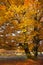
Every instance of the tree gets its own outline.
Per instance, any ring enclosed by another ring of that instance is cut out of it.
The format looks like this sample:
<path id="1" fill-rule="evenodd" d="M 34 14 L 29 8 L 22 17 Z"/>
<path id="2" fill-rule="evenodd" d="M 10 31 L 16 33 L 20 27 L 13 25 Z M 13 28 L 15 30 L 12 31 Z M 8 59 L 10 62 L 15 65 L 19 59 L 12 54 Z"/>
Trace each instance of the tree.
<path id="1" fill-rule="evenodd" d="M 0 25 L 1 31 L 4 30 L 2 31 L 4 32 L 0 32 L 0 42 L 1 44 L 0 45 L 3 49 L 3 47 L 8 49 L 11 48 L 9 49 L 14 49 L 15 47 L 14 46 L 15 44 L 13 43 L 19 44 L 19 46 L 22 46 L 25 51 L 25 52 L 28 58 L 30 54 L 30 56 L 31 56 L 29 48 L 28 43 L 30 44 L 29 40 L 30 42 L 31 40 L 33 44 L 34 42 L 35 47 L 34 48 L 35 56 L 37 56 L 38 52 L 37 54 L 38 50 L 38 47 L 40 39 L 39 37 L 40 35 L 39 34 L 41 33 L 39 33 L 41 25 L 40 22 L 41 15 L 43 10 L 42 10 L 40 2 L 36 0 L 31 0 L 33 1 L 27 0 L 22 0 L 24 1 L 20 0 L 21 1 L 17 0 L 17 3 L 16 0 L 10 0 L 12 1 L 8 0 L 4 3 L 7 4 L 3 6 L 3 5 L 2 3 L 0 9 L 2 13 L 1 12 Z M 9 4 L 9 6 L 6 5 Z M 2 15 L 3 12 L 4 15 Z M 7 44 L 6 42 L 7 40 Z M 1 37 L 2 36 L 4 37 Z"/>

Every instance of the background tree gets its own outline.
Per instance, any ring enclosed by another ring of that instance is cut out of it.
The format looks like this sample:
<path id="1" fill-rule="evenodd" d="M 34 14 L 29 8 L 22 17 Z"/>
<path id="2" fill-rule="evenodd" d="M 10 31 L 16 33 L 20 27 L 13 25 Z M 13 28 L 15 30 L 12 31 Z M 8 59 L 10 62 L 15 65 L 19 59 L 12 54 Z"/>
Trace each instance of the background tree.
<path id="1" fill-rule="evenodd" d="M 20 0 L 17 0 L 17 3 L 16 0 L 6 0 L 5 2 L 3 1 L 0 2 L 4 4 L 0 4 L 0 13 L 1 11 L 0 18 L 0 47 L 3 48 L 7 49 L 5 48 L 10 49 L 15 49 L 16 45 L 20 43 L 19 47 L 20 46 L 22 46 L 24 49 L 27 56 L 30 57 L 28 56 L 32 54 L 30 52 L 29 43 L 31 45 L 31 43 L 35 43 L 33 45 L 33 47 L 31 46 L 33 48 L 34 47 L 34 52 L 35 54 L 33 55 L 37 56 L 38 52 L 37 54 L 38 50 L 38 49 L 40 38 L 40 29 L 42 26 L 41 22 L 40 24 L 40 19 L 42 14 L 43 8 L 42 10 L 41 3 L 39 1 L 35 0 L 30 0 L 32 1 L 28 0 L 22 0 L 24 1 Z M 9 6 L 6 5 L 10 4 L 9 5 Z M 30 50 L 32 51 L 32 49 Z M 30 42 L 31 41 L 33 42 Z"/>

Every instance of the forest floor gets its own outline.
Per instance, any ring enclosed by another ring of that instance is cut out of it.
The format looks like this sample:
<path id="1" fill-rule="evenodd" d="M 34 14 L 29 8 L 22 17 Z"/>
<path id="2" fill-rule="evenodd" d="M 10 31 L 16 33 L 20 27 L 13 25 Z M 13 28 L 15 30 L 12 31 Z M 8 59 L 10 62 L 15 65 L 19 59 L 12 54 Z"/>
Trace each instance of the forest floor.
<path id="1" fill-rule="evenodd" d="M 25 60 L 16 60 L 18 61 L 12 60 L 7 60 L 9 61 L 6 60 L 0 61 L 0 65 L 43 65 L 43 60 L 36 60 L 29 59 Z"/>

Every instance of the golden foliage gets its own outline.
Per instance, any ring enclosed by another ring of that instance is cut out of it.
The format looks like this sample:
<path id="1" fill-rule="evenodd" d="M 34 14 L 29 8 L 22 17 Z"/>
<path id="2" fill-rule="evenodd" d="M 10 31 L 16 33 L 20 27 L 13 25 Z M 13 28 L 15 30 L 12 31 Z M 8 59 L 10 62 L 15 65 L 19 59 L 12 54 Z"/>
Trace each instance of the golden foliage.
<path id="1" fill-rule="evenodd" d="M 39 35 L 40 32 L 42 31 L 39 32 L 35 30 L 34 30 L 34 28 L 40 28 L 42 26 L 40 25 L 40 21 L 36 19 L 35 19 L 35 16 L 36 18 L 39 18 L 42 12 L 41 6 L 40 6 L 40 2 L 37 1 L 37 0 L 5 0 L 5 1 L 3 0 L 3 1 L 0 1 L 2 3 L 0 4 L 0 26 L 1 26 L 8 21 L 9 23 L 12 23 L 14 25 L 14 31 L 16 31 L 16 32 L 13 32 L 16 33 L 16 36 L 14 37 L 11 36 L 10 37 L 8 36 L 8 38 L 10 40 L 10 38 L 15 40 L 15 41 L 17 41 L 17 42 L 22 42 L 22 43 L 29 42 L 29 40 L 33 40 L 33 37 L 36 36 L 38 34 Z M 10 26 L 6 27 L 5 34 L 7 34 L 7 32 L 8 32 L 8 35 L 9 33 L 12 33 L 13 30 L 11 30 L 11 28 L 9 28 Z M 22 31 L 20 33 L 17 33 L 17 31 Z M 42 39 L 43 39 L 43 36 L 42 36 Z M 41 36 L 38 36 L 41 37 Z M 41 13 L 40 12 L 41 12 Z M 8 31 L 9 31 L 9 32 Z M 42 34 L 43 34 L 43 33 Z M 32 46 L 32 45 L 31 46 Z"/>

